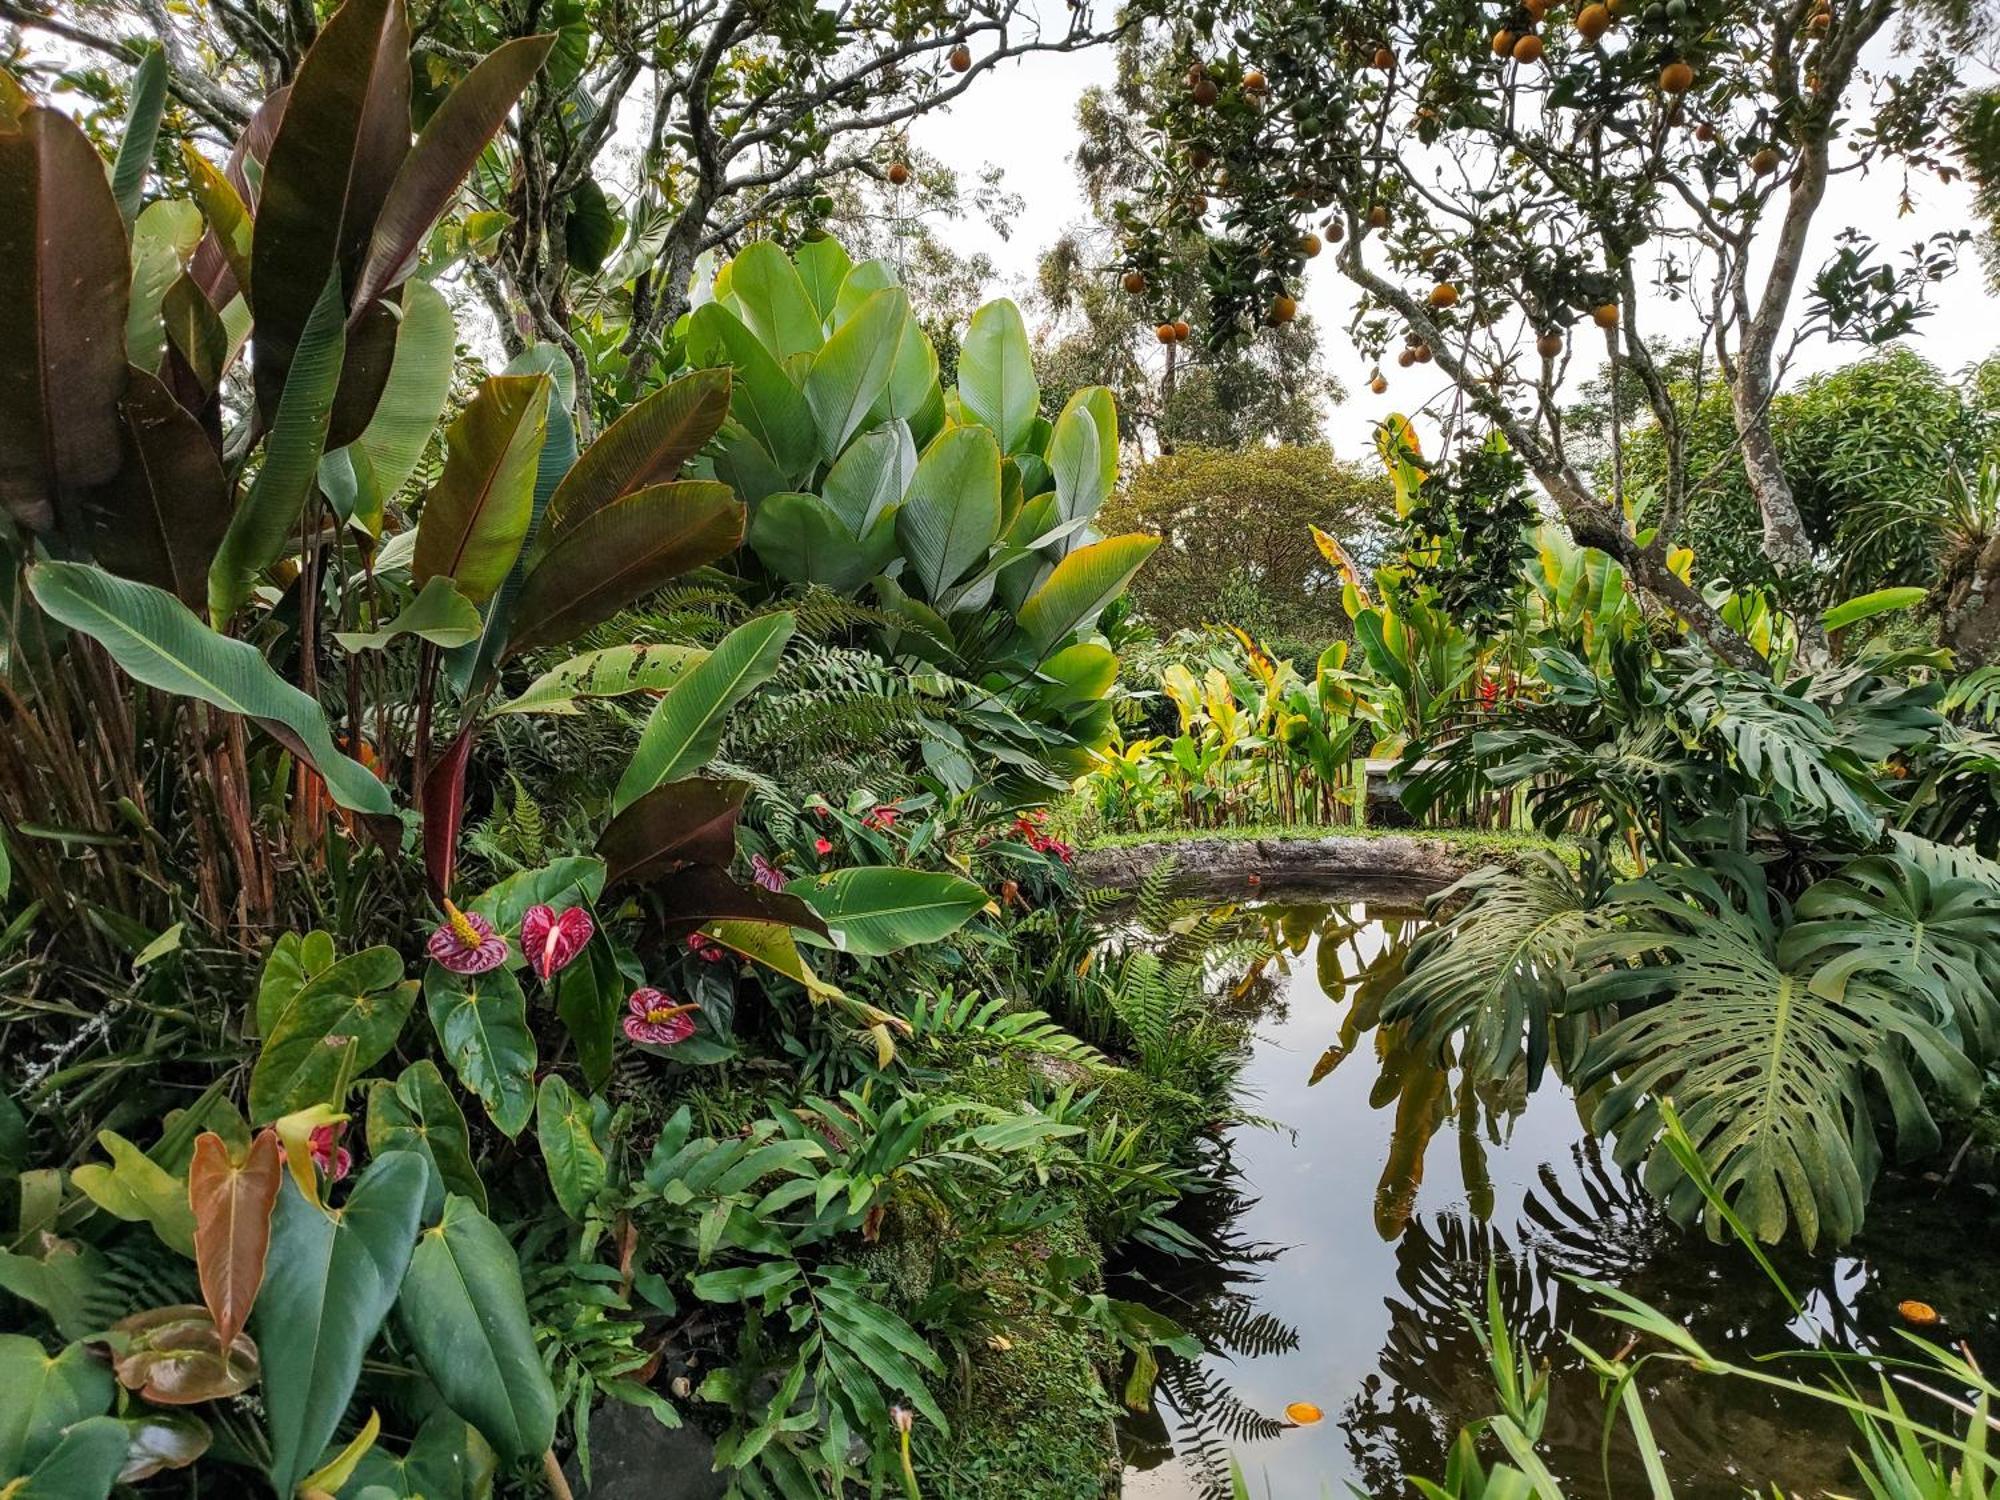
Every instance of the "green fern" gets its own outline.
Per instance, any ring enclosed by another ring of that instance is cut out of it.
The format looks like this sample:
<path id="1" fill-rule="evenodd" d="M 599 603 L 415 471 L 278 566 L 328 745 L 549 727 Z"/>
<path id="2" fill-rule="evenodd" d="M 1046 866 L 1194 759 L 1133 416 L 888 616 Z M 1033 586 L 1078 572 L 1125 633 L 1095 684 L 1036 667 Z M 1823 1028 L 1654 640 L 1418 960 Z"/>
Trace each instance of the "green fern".
<path id="1" fill-rule="evenodd" d="M 977 1038 L 1059 1057 L 1088 1066 L 1106 1065 L 1103 1054 L 1057 1025 L 1045 1012 L 1037 1009 L 1008 1010 L 1003 998 L 983 999 L 974 991 L 957 997 L 947 990 L 929 998 L 920 995 L 908 1018 L 914 1038 L 943 1037 Z"/>

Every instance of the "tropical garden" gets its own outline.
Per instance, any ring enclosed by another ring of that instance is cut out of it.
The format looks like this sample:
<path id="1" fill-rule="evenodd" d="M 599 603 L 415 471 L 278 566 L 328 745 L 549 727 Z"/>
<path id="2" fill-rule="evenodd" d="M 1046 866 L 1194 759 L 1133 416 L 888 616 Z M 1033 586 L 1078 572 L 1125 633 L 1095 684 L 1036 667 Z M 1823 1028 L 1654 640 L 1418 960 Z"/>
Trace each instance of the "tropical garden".
<path id="1" fill-rule="evenodd" d="M 1095 1497 L 1101 1495 L 1992 1494 L 2000 1101 L 2000 365 L 1932 359 L 1938 307 L 1991 279 L 2000 133 L 1985 11 L 1931 0 L 1214 3 L 821 7 L 651 0 L 0 0 L 0 513 L 0 1497 Z M 1386 1157 L 1374 1197 L 1306 1192 L 1314 1245 L 1360 1240 L 1393 1259 L 1388 1343 L 1357 1382 L 1325 1310 L 1258 1298 L 1285 1250 L 1256 1208 L 1330 1096 L 1351 1104 L 1336 1153 Z M 1006 108 L 1066 56 L 1101 68 L 1061 122 L 1078 218 L 1004 272 L 973 232 L 1023 218 L 1022 187 L 925 145 L 953 109 Z M 1895 180 L 1889 202 L 1947 191 L 1951 226 L 1888 252 L 1841 194 Z M 1720 1469 L 1704 1421 L 1765 1420 L 1763 1451 Z M 1276 1359 L 1294 1400 L 1260 1395 L 1253 1366 Z"/>

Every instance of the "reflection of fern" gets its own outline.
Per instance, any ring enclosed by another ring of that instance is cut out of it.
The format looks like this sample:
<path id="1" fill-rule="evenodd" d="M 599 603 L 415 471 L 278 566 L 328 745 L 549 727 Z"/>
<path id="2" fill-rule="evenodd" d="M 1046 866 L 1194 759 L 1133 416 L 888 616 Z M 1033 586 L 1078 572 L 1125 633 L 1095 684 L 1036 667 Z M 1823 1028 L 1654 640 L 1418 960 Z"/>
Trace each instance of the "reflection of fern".
<path id="1" fill-rule="evenodd" d="M 1083 1064 L 1099 1065 L 1106 1061 L 1097 1050 L 1056 1025 L 1044 1011 L 1030 1009 L 1006 1012 L 1004 999 L 981 1000 L 975 992 L 955 997 L 948 990 L 932 998 L 919 996 L 909 1019 L 915 1037 L 955 1036 L 983 1038 L 1009 1046 L 1050 1054 Z"/>
<path id="2" fill-rule="evenodd" d="M 1156 1389 L 1179 1420 L 1174 1451 L 1199 1486 L 1202 1500 L 1227 1500 L 1232 1493 L 1230 1478 L 1232 1449 L 1243 1444 L 1274 1441 L 1288 1430 L 1287 1422 L 1270 1417 L 1249 1406 L 1225 1382 L 1221 1374 L 1201 1361 L 1170 1357 L 1161 1363 Z"/>
<path id="3" fill-rule="evenodd" d="M 1294 1351 L 1300 1347 L 1301 1339 L 1297 1329 L 1268 1311 L 1259 1309 L 1252 1298 L 1236 1294 L 1218 1300 L 1214 1306 L 1205 1310 L 1198 1324 L 1198 1332 L 1204 1343 L 1217 1351 L 1249 1358 L 1263 1358 Z"/>

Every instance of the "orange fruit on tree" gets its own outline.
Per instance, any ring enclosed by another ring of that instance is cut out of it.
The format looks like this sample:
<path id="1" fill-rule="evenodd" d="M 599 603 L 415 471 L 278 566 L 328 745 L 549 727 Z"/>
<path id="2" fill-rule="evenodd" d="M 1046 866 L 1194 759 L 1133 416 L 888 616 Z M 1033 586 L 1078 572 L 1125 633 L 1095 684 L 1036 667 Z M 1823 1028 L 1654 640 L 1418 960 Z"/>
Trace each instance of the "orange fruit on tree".
<path id="1" fill-rule="evenodd" d="M 1419 364 L 1426 364 L 1431 362 L 1433 358 L 1433 352 L 1430 345 L 1426 342 L 1419 342 L 1411 351 L 1415 360 Z"/>
<path id="2" fill-rule="evenodd" d="M 1932 1327 L 1941 1322 L 1941 1317 L 1937 1310 L 1929 1304 L 1918 1300 L 1911 1299 L 1898 1302 L 1897 1309 L 1905 1322 L 1915 1327 Z"/>
<path id="3" fill-rule="evenodd" d="M 1305 1426 L 1317 1423 L 1323 1419 L 1323 1411 L 1311 1402 L 1297 1401 L 1288 1404 L 1285 1409 L 1286 1417 L 1296 1425 Z"/>
<path id="4" fill-rule="evenodd" d="M 1144 273 L 1138 270 L 1132 270 L 1124 274 L 1123 281 L 1124 289 L 1129 293 L 1136 295 L 1143 293 L 1148 283 Z"/>
<path id="5" fill-rule="evenodd" d="M 1397 361 L 1398 365 L 1403 368 L 1411 368 L 1415 362 L 1415 355 L 1413 350 L 1407 348 L 1398 352 Z"/>
<path id="6" fill-rule="evenodd" d="M 1300 254 L 1309 259 L 1316 257 L 1320 254 L 1322 247 L 1322 241 L 1318 235 L 1308 232 L 1302 238 L 1299 245 Z"/>
<path id="7" fill-rule="evenodd" d="M 1620 309 L 1616 302 L 1607 302 L 1592 308 L 1592 319 L 1598 327 L 1608 330 L 1616 328 L 1620 320 Z"/>
<path id="8" fill-rule="evenodd" d="M 1191 95 L 1196 104 L 1205 107 L 1214 105 L 1219 97 L 1219 89 L 1212 79 L 1203 76 L 1196 79 L 1191 86 Z"/>
<path id="9" fill-rule="evenodd" d="M 1776 170 L 1780 161 L 1779 154 L 1773 147 L 1765 146 L 1752 155 L 1749 161 L 1750 168 L 1755 175 L 1761 176 L 1768 175 Z"/>
<path id="10" fill-rule="evenodd" d="M 1610 9 L 1604 3 L 1591 3 L 1579 10 L 1575 19 L 1576 29 L 1587 39 L 1594 42 L 1600 38 L 1609 30 L 1612 20 Z"/>
<path id="11" fill-rule="evenodd" d="M 1385 393 L 1388 387 L 1387 379 L 1378 371 L 1370 382 L 1370 388 L 1372 392 L 1378 395 Z"/>
<path id="12" fill-rule="evenodd" d="M 1374 68 L 1381 71 L 1390 71 L 1394 67 L 1396 59 L 1393 51 L 1388 46 L 1378 46 L 1373 55 L 1371 62 Z"/>
<path id="13" fill-rule="evenodd" d="M 953 48 L 949 56 L 949 65 L 953 71 L 960 73 L 968 72 L 972 64 L 972 56 L 968 47 L 963 44 L 959 44 Z"/>
<path id="14" fill-rule="evenodd" d="M 1274 326 L 1287 324 L 1294 320 L 1297 312 L 1296 299 L 1287 294 L 1281 294 L 1273 300 L 1269 313 L 1269 320 Z"/>
<path id="15" fill-rule="evenodd" d="M 900 186 L 906 184 L 910 178 L 910 169 L 905 163 L 898 161 L 891 163 L 887 170 L 888 181 L 893 185 Z"/>
<path id="16" fill-rule="evenodd" d="M 1536 341 L 1536 350 L 1543 359 L 1552 360 L 1560 356 L 1565 345 L 1562 336 L 1558 331 L 1551 330 L 1542 334 Z"/>
<path id="17" fill-rule="evenodd" d="M 1262 93 L 1267 87 L 1267 81 L 1265 76 L 1261 71 L 1252 69 L 1243 76 L 1242 87 L 1246 93 Z"/>
<path id="18" fill-rule="evenodd" d="M 1387 227 L 1389 220 L 1389 215 L 1386 206 L 1381 204 L 1375 204 L 1370 207 L 1367 217 L 1367 221 L 1370 227 L 1378 229 Z"/>
<path id="19" fill-rule="evenodd" d="M 1541 38 L 1532 32 L 1519 37 L 1514 46 L 1512 56 L 1515 61 L 1522 64 L 1532 64 L 1540 62 L 1544 53 L 1544 45 Z"/>
<path id="20" fill-rule="evenodd" d="M 1344 237 L 1345 230 L 1343 222 L 1337 217 L 1329 217 L 1323 227 L 1325 238 L 1328 243 L 1339 243 Z"/>
<path id="21" fill-rule="evenodd" d="M 1428 298 L 1430 305 L 1435 308 L 1444 309 L 1454 307 L 1459 299 L 1459 294 L 1455 286 L 1449 282 L 1440 282 L 1433 287 Z"/>
<path id="22" fill-rule="evenodd" d="M 1175 342 L 1185 342 L 1191 335 L 1191 326 L 1186 320 L 1177 320 L 1173 325 Z"/>
<path id="23" fill-rule="evenodd" d="M 1658 78 L 1659 85 L 1663 92 L 1671 94 L 1681 94 L 1687 92 L 1694 85 L 1695 77 L 1693 68 L 1684 61 L 1676 60 L 1663 67 Z"/>
<path id="24" fill-rule="evenodd" d="M 1704 121 L 1697 124 L 1694 131 L 1695 138 L 1702 143 L 1712 143 L 1716 137 L 1716 133 L 1712 124 Z"/>
<path id="25" fill-rule="evenodd" d="M 1155 331 L 1158 342 L 1162 344 L 1171 344 L 1174 340 L 1175 334 L 1174 325 L 1164 323 L 1157 326 Z"/>
<path id="26" fill-rule="evenodd" d="M 1825 11 L 1820 11 L 1810 16 L 1808 24 L 1810 30 L 1816 33 L 1823 33 L 1830 29 L 1831 23 L 1831 14 Z"/>
<path id="27" fill-rule="evenodd" d="M 1510 56 L 1517 38 L 1513 32 L 1504 27 L 1494 33 L 1491 44 L 1494 54 L 1503 57 Z"/>
<path id="28" fill-rule="evenodd" d="M 1539 22 L 1545 17 L 1548 7 L 1547 0 L 1523 0 L 1523 8 L 1534 20 Z"/>

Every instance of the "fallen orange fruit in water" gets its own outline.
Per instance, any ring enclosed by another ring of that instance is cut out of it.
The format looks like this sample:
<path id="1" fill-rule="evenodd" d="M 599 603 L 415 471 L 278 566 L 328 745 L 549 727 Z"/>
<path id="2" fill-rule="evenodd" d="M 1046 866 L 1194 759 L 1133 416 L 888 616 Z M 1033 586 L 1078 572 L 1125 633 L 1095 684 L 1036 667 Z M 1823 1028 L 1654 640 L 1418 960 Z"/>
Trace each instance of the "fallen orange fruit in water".
<path id="1" fill-rule="evenodd" d="M 1294 1424 L 1302 1426 L 1315 1424 L 1322 1420 L 1323 1414 L 1319 1407 L 1309 1402 L 1293 1402 L 1285 1408 L 1286 1415 Z"/>
<path id="2" fill-rule="evenodd" d="M 1916 1327 L 1929 1327 L 1937 1324 L 1941 1321 L 1940 1316 L 1936 1309 L 1924 1302 L 1916 1300 L 1904 1300 L 1898 1304 L 1897 1310 L 1907 1323 Z"/>

